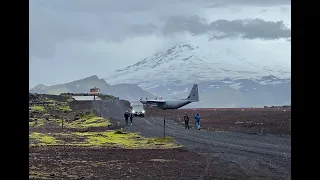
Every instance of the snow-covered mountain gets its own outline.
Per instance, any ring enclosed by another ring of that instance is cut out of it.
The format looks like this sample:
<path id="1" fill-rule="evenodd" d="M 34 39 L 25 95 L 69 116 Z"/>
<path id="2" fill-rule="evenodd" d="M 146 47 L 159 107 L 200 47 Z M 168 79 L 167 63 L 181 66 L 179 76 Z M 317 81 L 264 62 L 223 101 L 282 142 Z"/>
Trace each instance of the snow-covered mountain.
<path id="1" fill-rule="evenodd" d="M 248 106 L 278 105 L 281 104 L 291 104 L 291 74 L 290 69 L 276 65 L 261 63 L 257 64 L 254 59 L 249 59 L 227 48 L 224 52 L 215 52 L 214 50 L 206 51 L 197 46 L 184 44 L 174 46 L 162 52 L 160 52 L 137 63 L 116 71 L 110 74 L 106 78 L 110 84 L 127 83 L 134 83 L 146 90 L 153 93 L 158 96 L 175 98 L 186 96 L 193 83 L 198 83 L 202 102 L 193 104 L 196 106 L 208 107 L 209 106 L 223 106 L 227 107 Z"/>

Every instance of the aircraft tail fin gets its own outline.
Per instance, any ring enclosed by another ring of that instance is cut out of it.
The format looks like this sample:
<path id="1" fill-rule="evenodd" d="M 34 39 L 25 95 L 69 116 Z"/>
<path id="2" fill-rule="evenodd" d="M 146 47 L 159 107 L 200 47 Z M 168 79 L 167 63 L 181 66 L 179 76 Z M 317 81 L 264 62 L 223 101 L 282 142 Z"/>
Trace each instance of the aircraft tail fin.
<path id="1" fill-rule="evenodd" d="M 198 102 L 199 100 L 198 85 L 196 84 L 194 84 L 187 99 L 191 101 Z"/>

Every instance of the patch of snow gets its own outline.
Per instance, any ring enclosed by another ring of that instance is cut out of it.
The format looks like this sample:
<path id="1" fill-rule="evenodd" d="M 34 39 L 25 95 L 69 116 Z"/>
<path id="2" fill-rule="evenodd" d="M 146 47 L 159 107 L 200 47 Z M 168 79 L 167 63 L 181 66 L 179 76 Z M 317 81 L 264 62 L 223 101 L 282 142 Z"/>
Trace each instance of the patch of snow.
<path id="1" fill-rule="evenodd" d="M 233 83 L 235 84 L 231 84 L 230 87 L 234 89 L 239 90 L 242 86 L 239 85 L 242 83 Z"/>
<path id="2" fill-rule="evenodd" d="M 233 53 L 215 52 L 202 50 L 201 48 L 190 45 L 178 45 L 161 52 L 160 52 L 126 68 L 111 73 L 106 77 L 109 84 L 124 83 L 138 84 L 142 88 L 146 90 L 157 87 L 161 84 L 171 84 L 184 85 L 204 81 L 221 81 L 226 84 L 232 84 L 234 80 L 241 79 L 258 79 L 264 76 L 268 76 L 272 75 L 276 77 L 283 78 L 291 77 L 291 73 L 290 70 L 282 69 L 276 66 L 272 67 L 251 63 L 255 60 L 248 60 L 248 58 L 243 57 L 239 54 Z M 224 80 L 227 76 L 231 81 Z"/>

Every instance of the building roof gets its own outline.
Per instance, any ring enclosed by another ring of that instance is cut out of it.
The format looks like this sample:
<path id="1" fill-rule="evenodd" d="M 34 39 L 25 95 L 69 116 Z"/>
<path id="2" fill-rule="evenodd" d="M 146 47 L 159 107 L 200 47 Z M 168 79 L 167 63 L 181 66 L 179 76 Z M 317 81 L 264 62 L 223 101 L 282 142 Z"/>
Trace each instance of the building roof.
<path id="1" fill-rule="evenodd" d="M 80 101 L 85 101 L 94 100 L 94 96 L 72 96 L 75 100 Z M 95 100 L 102 100 L 97 96 L 96 95 Z"/>

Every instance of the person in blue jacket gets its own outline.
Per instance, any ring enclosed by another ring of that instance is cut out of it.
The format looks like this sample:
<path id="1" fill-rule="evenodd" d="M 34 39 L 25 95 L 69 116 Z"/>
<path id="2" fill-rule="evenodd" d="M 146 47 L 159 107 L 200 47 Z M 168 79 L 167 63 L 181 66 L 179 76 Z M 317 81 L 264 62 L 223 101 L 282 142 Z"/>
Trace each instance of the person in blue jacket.
<path id="1" fill-rule="evenodd" d="M 199 131 L 200 129 L 200 118 L 201 118 L 199 114 L 197 113 L 195 117 L 196 122 L 196 126 Z"/>

